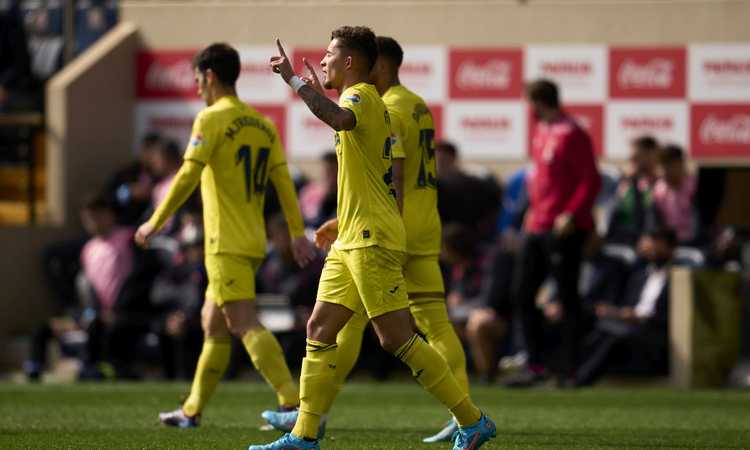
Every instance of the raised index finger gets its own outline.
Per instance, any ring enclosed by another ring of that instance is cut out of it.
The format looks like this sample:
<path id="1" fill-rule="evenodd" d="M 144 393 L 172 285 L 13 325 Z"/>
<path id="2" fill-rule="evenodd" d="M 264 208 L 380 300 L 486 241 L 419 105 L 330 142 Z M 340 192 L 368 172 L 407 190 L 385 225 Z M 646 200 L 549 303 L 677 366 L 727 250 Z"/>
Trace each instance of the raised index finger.
<path id="1" fill-rule="evenodd" d="M 276 42 L 279 52 L 280 56 L 281 56 L 288 59 L 284 49 L 279 38 L 276 38 Z"/>

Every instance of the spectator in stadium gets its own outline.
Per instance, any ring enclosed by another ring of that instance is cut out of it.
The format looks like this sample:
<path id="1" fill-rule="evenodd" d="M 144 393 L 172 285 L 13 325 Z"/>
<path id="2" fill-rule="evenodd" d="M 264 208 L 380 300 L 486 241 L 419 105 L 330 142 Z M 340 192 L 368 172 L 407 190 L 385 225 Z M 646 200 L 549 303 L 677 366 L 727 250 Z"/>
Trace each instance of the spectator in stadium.
<path id="1" fill-rule="evenodd" d="M 128 378 L 133 376 L 132 363 L 136 358 L 138 338 L 146 333 L 151 316 L 149 293 L 154 276 L 158 271 L 148 254 L 136 250 L 133 243 L 133 228 L 116 224 L 116 216 L 113 204 L 105 195 L 99 195 L 86 202 L 81 214 L 84 227 L 91 237 L 84 246 L 81 255 L 81 276 L 79 286 L 79 294 L 87 308 L 84 314 L 88 336 L 86 364 L 82 373 L 83 378 L 97 378 L 111 371 L 115 375 Z"/>
<path id="2" fill-rule="evenodd" d="M 660 164 L 662 175 L 655 185 L 653 196 L 658 218 L 663 225 L 675 231 L 679 244 L 693 244 L 698 237 L 698 217 L 695 205 L 695 197 L 697 186 L 696 177 L 688 172 L 683 149 L 676 145 L 665 145 L 660 152 Z"/>
<path id="3" fill-rule="evenodd" d="M 267 234 L 271 250 L 258 271 L 256 279 L 257 294 L 273 294 L 286 296 L 294 313 L 294 325 L 291 333 L 280 340 L 288 359 L 294 361 L 300 361 L 304 355 L 304 337 L 306 333 L 306 324 L 315 303 L 319 278 L 323 268 L 324 256 L 317 254 L 315 259 L 302 269 L 296 264 L 292 252 L 292 243 L 287 224 L 282 213 L 277 213 L 267 220 Z"/>
<path id="4" fill-rule="evenodd" d="M 157 276 L 151 294 L 151 300 L 158 313 L 153 326 L 159 338 L 162 365 L 165 377 L 169 379 L 192 379 L 202 344 L 202 335 L 200 311 L 203 303 L 203 296 L 208 282 L 204 262 L 203 236 L 200 210 L 187 210 L 180 218 L 181 223 L 176 236 L 179 243 L 179 250 L 174 257 L 174 265 L 167 268 Z"/>
<path id="5" fill-rule="evenodd" d="M 669 294 L 669 279 L 670 265 L 676 243 L 675 232 L 665 228 L 657 228 L 646 233 L 641 241 L 639 253 L 644 263 L 631 271 L 623 288 L 610 289 L 608 297 L 594 306 L 595 328 L 585 341 L 587 358 L 579 368 L 576 377 L 577 385 L 591 385 L 617 361 L 630 370 L 650 374 L 662 373 L 666 370 L 668 343 L 667 311 Z"/>
<path id="6" fill-rule="evenodd" d="M 483 240 L 489 240 L 494 236 L 496 229 L 496 223 L 502 195 L 502 191 L 494 177 L 480 178 L 467 173 L 460 167 L 457 147 L 453 143 L 446 141 L 441 141 L 436 144 L 435 150 L 438 181 L 438 210 L 443 224 L 457 223 L 472 227 Z"/>
<path id="7" fill-rule="evenodd" d="M 25 30 L 20 15 L 17 3 L 15 1 L 8 10 L 0 11 L 0 112 L 32 110 L 40 106 L 34 93 L 34 85 L 31 73 L 30 58 Z"/>
<path id="8" fill-rule="evenodd" d="M 446 286 L 446 296 L 449 318 L 456 328 L 459 335 L 469 345 L 470 355 L 476 370 L 483 381 L 491 382 L 496 374 L 496 353 L 498 345 L 506 335 L 510 313 L 510 283 L 513 259 L 510 253 L 481 245 L 475 232 L 472 228 L 459 224 L 448 224 L 443 231 L 443 245 L 441 256 Z"/>
<path id="9" fill-rule="evenodd" d="M 182 161 L 182 153 L 179 144 L 173 140 L 169 140 L 157 147 L 152 160 L 152 172 L 156 182 L 152 188 L 151 197 L 151 209 L 154 210 L 166 197 L 173 180 L 181 165 Z M 173 230 L 174 220 L 169 219 L 160 233 L 164 234 L 170 234 Z"/>
<path id="10" fill-rule="evenodd" d="M 116 171 L 106 185 L 105 192 L 116 200 L 118 223 L 125 225 L 134 225 L 138 223 L 150 206 L 155 182 L 154 168 L 156 156 L 164 144 L 164 140 L 158 133 L 150 132 L 142 137 L 138 154 L 138 159 Z"/>
<path id="11" fill-rule="evenodd" d="M 651 136 L 647 135 L 634 139 L 631 143 L 631 152 L 626 171 L 618 186 L 616 195 L 617 197 L 610 221 L 606 237 L 608 242 L 620 243 L 635 247 L 642 233 L 652 226 L 653 218 L 651 214 L 653 198 L 653 190 L 658 178 L 658 168 L 659 146 L 657 140 Z"/>
<path id="12" fill-rule="evenodd" d="M 558 384 L 562 387 L 572 386 L 578 361 L 581 306 L 578 291 L 578 284 L 584 244 L 594 225 L 592 209 L 601 184 L 590 137 L 573 119 L 562 111 L 557 87 L 552 81 L 541 79 L 527 85 L 526 95 L 533 111 L 539 122 L 534 131 L 532 154 L 534 173 L 528 183 L 530 205 L 525 220 L 525 236 L 518 265 L 516 285 L 516 298 L 529 357 L 528 368 L 508 384 L 514 386 L 531 386 L 546 379 L 546 369 L 543 362 L 543 329 L 544 319 L 535 302 L 537 291 L 549 274 L 554 278 L 562 310 L 561 331 L 561 366 L 558 376 Z"/>
<path id="13" fill-rule="evenodd" d="M 336 215 L 337 197 L 337 174 L 338 166 L 335 151 L 329 151 L 324 153 L 321 159 L 323 167 L 322 170 L 322 180 L 310 182 L 300 190 L 300 206 L 305 222 L 308 227 L 317 228 Z"/>
<path id="14" fill-rule="evenodd" d="M 75 35 L 76 54 L 80 54 L 92 45 L 117 23 L 117 3 L 110 0 L 87 0 L 78 2 L 76 14 Z"/>

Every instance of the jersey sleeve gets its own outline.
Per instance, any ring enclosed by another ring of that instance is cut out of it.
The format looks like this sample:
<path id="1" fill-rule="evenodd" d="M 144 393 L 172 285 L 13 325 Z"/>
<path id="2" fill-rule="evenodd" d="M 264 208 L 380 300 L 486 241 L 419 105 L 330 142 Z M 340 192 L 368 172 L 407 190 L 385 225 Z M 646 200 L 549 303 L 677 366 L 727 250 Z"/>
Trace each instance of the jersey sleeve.
<path id="1" fill-rule="evenodd" d="M 201 164 L 206 165 L 210 159 L 216 146 L 215 138 L 212 134 L 210 128 L 206 115 L 202 112 L 196 116 L 194 123 L 189 143 L 184 155 L 184 159 L 193 161 Z"/>
<path id="2" fill-rule="evenodd" d="M 390 118 L 391 134 L 391 153 L 393 159 L 401 159 L 406 158 L 406 156 L 403 144 L 406 133 L 403 121 L 399 114 L 391 112 L 389 114 Z"/>
<path id="3" fill-rule="evenodd" d="M 364 119 L 363 117 L 365 113 L 363 105 L 364 97 L 356 88 L 351 87 L 342 93 L 339 103 L 340 107 L 348 109 L 354 113 L 356 120 L 356 128 L 359 128 L 360 124 L 362 124 Z"/>

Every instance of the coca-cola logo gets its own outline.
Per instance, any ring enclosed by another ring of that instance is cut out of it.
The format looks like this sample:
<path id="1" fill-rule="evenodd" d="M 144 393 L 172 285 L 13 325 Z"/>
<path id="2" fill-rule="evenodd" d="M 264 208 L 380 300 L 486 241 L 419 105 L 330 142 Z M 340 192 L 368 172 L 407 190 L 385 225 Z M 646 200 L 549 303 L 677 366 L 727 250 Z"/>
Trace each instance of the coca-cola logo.
<path id="1" fill-rule="evenodd" d="M 675 68 L 674 63 L 670 60 L 662 58 L 650 59 L 647 63 L 639 63 L 631 59 L 626 59 L 620 67 L 618 74 L 618 80 L 620 85 L 624 88 L 667 89 L 673 84 Z"/>
<path id="2" fill-rule="evenodd" d="M 490 60 L 484 63 L 470 60 L 460 65 L 456 78 L 456 84 L 459 89 L 468 90 L 475 89 L 498 90 L 505 90 L 510 87 L 512 80 L 512 66 L 510 62 L 499 60 Z"/>
<path id="3" fill-rule="evenodd" d="M 621 119 L 621 124 L 623 128 L 643 130 L 641 129 L 670 129 L 674 127 L 674 120 L 670 117 L 626 117 Z"/>
<path id="4" fill-rule="evenodd" d="M 703 121 L 700 126 L 700 138 L 703 144 L 744 145 L 750 145 L 750 115 L 744 114 L 740 114 L 725 118 L 721 118 L 713 114 L 709 114 Z"/>
<path id="5" fill-rule="evenodd" d="M 562 62 L 545 62 L 541 64 L 541 70 L 543 74 L 551 76 L 571 75 L 580 76 L 593 74 L 593 65 L 587 62 L 567 61 Z"/>
<path id="6" fill-rule="evenodd" d="M 148 90 L 155 91 L 188 91 L 194 88 L 194 71 L 190 60 L 182 60 L 171 64 L 165 64 L 159 61 L 155 61 L 147 68 L 145 79 L 145 85 Z"/>
<path id="7" fill-rule="evenodd" d="M 463 128 L 475 130 L 486 130 L 490 131 L 511 129 L 512 125 L 512 121 L 507 118 L 479 117 L 467 117 L 462 119 L 460 123 Z"/>
<path id="8" fill-rule="evenodd" d="M 703 67 L 706 72 L 711 75 L 729 75 L 750 76 L 750 60 L 739 61 L 737 60 L 708 60 L 703 63 Z"/>

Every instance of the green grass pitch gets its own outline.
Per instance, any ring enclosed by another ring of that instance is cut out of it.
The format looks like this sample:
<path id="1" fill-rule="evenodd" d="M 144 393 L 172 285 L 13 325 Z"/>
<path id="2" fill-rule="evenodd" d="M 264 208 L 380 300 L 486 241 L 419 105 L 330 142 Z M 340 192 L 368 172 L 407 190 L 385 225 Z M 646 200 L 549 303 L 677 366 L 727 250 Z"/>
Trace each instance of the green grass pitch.
<path id="1" fill-rule="evenodd" d="M 276 432 L 259 431 L 261 410 L 274 407 L 274 397 L 265 385 L 250 383 L 223 383 L 205 413 L 202 427 L 191 430 L 166 429 L 158 425 L 156 416 L 159 411 L 174 408 L 188 388 L 186 384 L 158 384 L 0 385 L 0 449 L 245 449 L 249 443 L 267 443 L 279 436 Z M 608 448 L 632 449 L 703 448 L 750 448 L 750 393 L 735 391 L 677 391 L 662 389 L 598 389 L 564 392 L 550 390 L 512 391 L 499 388 L 475 387 L 473 397 L 498 423 L 498 437 L 483 448 Z M 437 430 L 447 416 L 443 409 L 414 383 L 350 383 L 337 399 L 322 449 L 450 449 L 447 444 L 423 445 L 419 439 Z"/>

